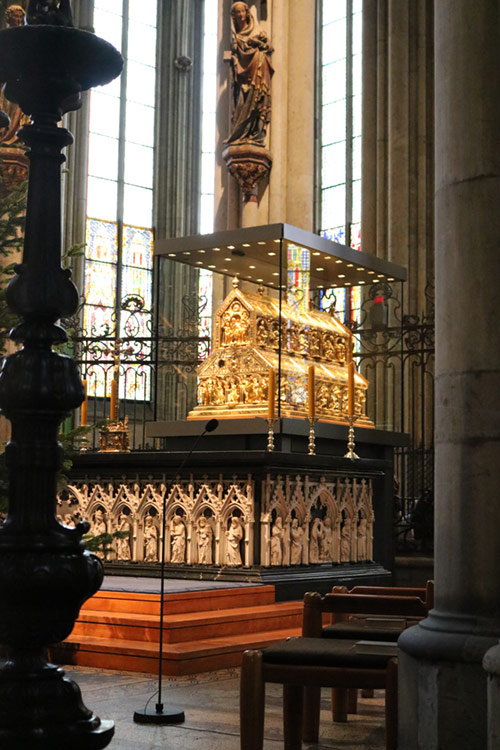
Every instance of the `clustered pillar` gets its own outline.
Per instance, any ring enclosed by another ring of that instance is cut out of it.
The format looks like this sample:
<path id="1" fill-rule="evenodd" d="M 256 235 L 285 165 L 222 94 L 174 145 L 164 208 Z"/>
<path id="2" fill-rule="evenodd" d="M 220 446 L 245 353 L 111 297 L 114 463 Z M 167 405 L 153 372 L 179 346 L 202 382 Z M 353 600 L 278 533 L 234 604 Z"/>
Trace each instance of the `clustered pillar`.
<path id="1" fill-rule="evenodd" d="M 468 750 L 487 746 L 487 676 L 482 664 L 484 654 L 500 638 L 500 504 L 498 500 L 500 461 L 500 350 L 498 343 L 498 319 L 500 264 L 500 165 L 498 136 L 500 129 L 500 47 L 494 31 L 499 27 L 499 9 L 497 0 L 439 0 L 435 4 L 435 104 L 436 126 L 435 174 L 436 270 L 436 469 L 435 608 L 427 619 L 401 636 L 399 750 Z"/>

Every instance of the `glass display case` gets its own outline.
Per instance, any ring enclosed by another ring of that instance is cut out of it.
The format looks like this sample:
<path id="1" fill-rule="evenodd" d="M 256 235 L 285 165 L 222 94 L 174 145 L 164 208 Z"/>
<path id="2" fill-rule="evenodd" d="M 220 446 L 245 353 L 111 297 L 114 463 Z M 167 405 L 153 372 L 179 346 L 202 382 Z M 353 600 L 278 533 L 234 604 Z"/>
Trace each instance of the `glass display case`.
<path id="1" fill-rule="evenodd" d="M 370 427 L 374 424 L 365 411 L 369 379 L 356 370 L 353 360 L 354 339 L 353 298 L 362 296 L 374 283 L 403 281 L 406 276 L 405 269 L 286 224 L 276 224 L 155 242 L 155 253 L 163 264 L 166 260 L 199 269 L 210 317 L 200 311 L 199 330 L 209 342 L 195 369 L 195 377 L 186 387 L 185 414 L 177 412 L 177 417 L 189 420 L 259 418 L 269 420 L 297 418 L 344 425 L 353 417 L 359 426 Z M 339 304 L 339 291 L 343 299 L 343 310 Z M 351 305 L 345 306 L 346 291 Z M 169 275 L 160 270 L 160 277 Z"/>

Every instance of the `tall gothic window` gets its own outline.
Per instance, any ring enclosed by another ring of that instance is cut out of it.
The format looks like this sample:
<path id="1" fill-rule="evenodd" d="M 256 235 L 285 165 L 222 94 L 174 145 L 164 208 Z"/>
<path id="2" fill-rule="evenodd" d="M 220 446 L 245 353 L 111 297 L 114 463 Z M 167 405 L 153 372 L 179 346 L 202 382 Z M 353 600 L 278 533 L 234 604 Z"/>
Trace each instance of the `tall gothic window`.
<path id="1" fill-rule="evenodd" d="M 320 29 L 319 52 L 320 69 L 318 77 L 320 136 L 318 147 L 318 158 L 319 162 L 318 219 L 320 233 L 329 239 L 359 249 L 361 245 L 361 73 L 362 37 L 362 0 L 319 0 Z M 338 312 L 350 318 L 358 304 L 359 288 L 345 291 L 330 290 L 328 296 Z"/>
<path id="2" fill-rule="evenodd" d="M 109 41 L 121 51 L 125 62 L 122 76 L 107 86 L 91 92 L 90 106 L 86 244 L 85 259 L 85 296 L 84 325 L 87 335 L 104 340 L 93 361 L 91 350 L 87 358 L 86 376 L 90 395 L 103 396 L 110 394 L 113 369 L 119 362 L 126 375 L 119 380 L 121 398 L 145 399 L 150 397 L 150 377 L 137 361 L 129 369 L 125 363 L 135 361 L 131 347 L 122 346 L 122 341 L 133 336 L 146 336 L 149 329 L 152 304 L 152 247 L 153 163 L 155 136 L 156 34 L 157 0 L 95 0 L 94 25 L 96 33 Z"/>
<path id="3" fill-rule="evenodd" d="M 212 233 L 214 225 L 215 158 L 217 85 L 216 86 L 218 0 L 205 0 L 204 19 L 202 106 L 202 147 L 200 211 L 199 230 L 201 234 Z M 212 306 L 213 276 L 211 271 L 204 269 L 200 269 L 199 283 L 200 311 L 200 336 L 211 336 Z"/>

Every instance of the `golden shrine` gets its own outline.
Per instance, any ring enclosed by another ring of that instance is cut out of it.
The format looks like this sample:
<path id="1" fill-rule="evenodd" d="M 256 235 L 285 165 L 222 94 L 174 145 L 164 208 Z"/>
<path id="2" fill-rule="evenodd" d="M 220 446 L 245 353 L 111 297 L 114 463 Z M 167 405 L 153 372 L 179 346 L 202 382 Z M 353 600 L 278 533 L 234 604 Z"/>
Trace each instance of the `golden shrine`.
<path id="1" fill-rule="evenodd" d="M 235 278 L 231 291 L 214 315 L 213 351 L 198 369 L 198 404 L 188 415 L 188 419 L 259 417 L 269 418 L 269 404 L 280 401 L 280 417 L 308 417 L 311 413 L 309 403 L 311 399 L 310 372 L 314 364 L 314 413 L 317 420 L 334 423 L 348 423 L 348 379 L 347 352 L 351 342 L 351 333 L 335 316 L 316 310 L 300 312 L 287 302 L 264 294 L 264 287 L 260 287 L 258 293 L 242 292 Z M 359 372 L 354 373 L 354 415 L 357 425 L 373 428 L 373 424 L 366 414 L 366 391 L 369 383 Z M 275 395 L 270 397 L 269 384 L 275 386 Z"/>

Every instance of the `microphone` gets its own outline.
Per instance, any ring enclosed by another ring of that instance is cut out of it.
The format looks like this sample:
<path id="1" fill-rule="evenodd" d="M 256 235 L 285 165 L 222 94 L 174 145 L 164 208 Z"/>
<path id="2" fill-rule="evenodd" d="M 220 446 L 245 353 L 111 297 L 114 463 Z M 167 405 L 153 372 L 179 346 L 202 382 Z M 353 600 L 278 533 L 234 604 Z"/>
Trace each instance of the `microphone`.
<path id="1" fill-rule="evenodd" d="M 219 422 L 216 418 L 212 418 L 214 419 L 209 420 L 205 426 L 204 433 L 209 433 L 214 431 L 219 426 Z"/>
<path id="2" fill-rule="evenodd" d="M 165 489 L 162 502 L 162 531 L 160 603 L 159 641 L 158 660 L 158 688 L 157 692 L 158 698 L 154 709 L 147 707 L 153 695 L 148 701 L 144 709 L 134 712 L 133 720 L 137 723 L 144 724 L 161 724 L 182 723 L 185 719 L 184 711 L 180 709 L 165 709 L 162 700 L 162 662 L 163 640 L 164 594 L 165 553 L 166 511 L 167 489 Z M 207 433 L 213 432 L 219 425 L 219 421 L 214 418 L 207 422 L 202 433 L 197 436 L 189 452 L 182 461 L 175 473 L 179 473 L 188 461 L 202 437 Z"/>

